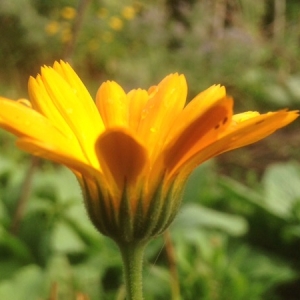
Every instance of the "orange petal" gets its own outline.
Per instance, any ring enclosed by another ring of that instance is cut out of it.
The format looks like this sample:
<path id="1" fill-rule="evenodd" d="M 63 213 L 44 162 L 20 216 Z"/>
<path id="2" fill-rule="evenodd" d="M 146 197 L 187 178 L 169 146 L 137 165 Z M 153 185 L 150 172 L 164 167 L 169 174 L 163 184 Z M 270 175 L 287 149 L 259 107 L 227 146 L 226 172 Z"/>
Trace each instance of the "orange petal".
<path id="1" fill-rule="evenodd" d="M 187 93 L 187 85 L 184 75 L 172 74 L 163 79 L 158 86 L 152 87 L 151 93 L 149 94 L 149 98 L 141 114 L 141 118 L 138 130 L 138 135 L 143 141 L 149 151 L 150 155 L 154 156 L 159 152 L 161 147 L 165 141 L 167 135 L 172 129 L 173 124 L 185 105 Z"/>
<path id="2" fill-rule="evenodd" d="M 120 192 L 125 184 L 135 184 L 145 168 L 147 160 L 147 153 L 145 148 L 127 132 L 122 127 L 108 130 L 100 136 L 96 144 L 96 151 L 102 168 L 105 174 L 112 178 L 119 188 Z"/>
<path id="3" fill-rule="evenodd" d="M 243 119 L 243 114 L 238 114 L 238 123 L 234 123 L 237 117 L 233 118 L 233 122 L 226 132 L 219 138 L 226 138 L 230 137 L 230 143 L 225 151 L 227 151 L 247 145 L 251 144 L 266 137 L 278 129 L 283 127 L 295 120 L 299 115 L 298 111 L 280 111 L 276 112 L 272 112 L 264 114 L 256 115 L 254 111 L 252 117 L 245 115 Z"/>
<path id="4" fill-rule="evenodd" d="M 216 140 L 219 134 L 227 128 L 231 118 L 233 102 L 231 98 L 225 97 L 226 98 L 220 99 L 216 102 L 206 111 L 198 113 L 198 118 L 194 119 L 192 123 L 187 120 L 187 125 L 182 129 L 184 129 L 178 137 L 174 138 L 165 149 L 163 153 L 164 159 L 164 164 L 167 170 L 172 173 L 174 172 L 184 164 L 191 157 L 202 149 Z"/>
<path id="5" fill-rule="evenodd" d="M 285 111 L 280 111 L 259 115 L 253 114 L 251 118 L 236 124 L 231 124 L 221 135 L 215 142 L 213 142 L 203 149 L 196 153 L 179 168 L 180 175 L 184 178 L 189 175 L 194 168 L 205 161 L 222 153 L 241 147 L 251 144 L 268 136 L 278 129 L 294 121 L 298 116 L 298 111 L 293 111 L 289 112 Z M 239 115 L 238 119 L 241 119 Z"/>
<path id="6" fill-rule="evenodd" d="M 187 128 L 199 118 L 203 114 L 213 106 L 217 105 L 219 101 L 222 101 L 226 96 L 226 92 L 225 87 L 218 85 L 213 85 L 204 91 L 198 94 L 194 99 L 190 101 L 178 117 L 170 133 L 167 137 L 167 141 L 170 141 L 180 135 Z"/>
<path id="7" fill-rule="evenodd" d="M 129 125 L 131 129 L 135 132 L 136 132 L 140 123 L 141 118 L 143 109 L 148 100 L 149 96 L 147 90 L 137 89 L 135 90 L 131 90 L 127 95 L 129 106 Z"/>
<path id="8" fill-rule="evenodd" d="M 128 113 L 129 113 L 128 108 L 128 103 L 126 95 L 123 89 L 116 82 L 110 81 L 106 81 L 108 82 L 103 83 L 98 90 L 96 97 L 96 104 L 104 122 L 106 128 L 122 126 L 123 127 L 128 127 L 128 118 L 129 120 Z"/>

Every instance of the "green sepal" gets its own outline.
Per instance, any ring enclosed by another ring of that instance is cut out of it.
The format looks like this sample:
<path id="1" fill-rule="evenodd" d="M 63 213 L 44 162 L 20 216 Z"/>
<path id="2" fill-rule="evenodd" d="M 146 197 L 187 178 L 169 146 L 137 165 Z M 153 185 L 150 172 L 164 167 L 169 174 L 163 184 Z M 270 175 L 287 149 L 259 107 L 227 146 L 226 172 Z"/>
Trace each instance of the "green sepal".
<path id="1" fill-rule="evenodd" d="M 82 178 L 81 183 L 85 199 L 86 206 L 90 219 L 97 229 L 103 234 L 110 237 L 118 243 L 133 243 L 147 241 L 156 236 L 164 232 L 172 222 L 178 211 L 181 202 L 183 186 L 176 184 L 176 180 L 166 187 L 166 179 L 162 177 L 151 195 L 146 198 L 143 197 L 143 189 L 139 188 L 139 194 L 138 199 L 131 199 L 129 190 L 127 184 L 124 184 L 123 192 L 117 205 L 115 201 L 104 186 L 103 188 L 100 183 L 96 184 L 97 194 L 98 199 L 92 199 L 93 195 L 87 181 Z M 134 212 L 132 206 L 132 201 L 136 201 L 136 207 Z"/>
<path id="2" fill-rule="evenodd" d="M 129 196 L 127 190 L 126 184 L 124 184 L 124 187 L 121 200 L 118 214 L 119 216 L 119 220 L 118 224 L 119 228 L 118 232 L 116 232 L 118 240 L 121 240 L 125 242 L 131 242 L 133 239 L 133 216 L 132 209 Z"/>
<path id="3" fill-rule="evenodd" d="M 106 206 L 103 195 L 99 192 L 99 188 L 97 184 L 97 186 L 99 198 L 96 202 L 93 202 L 93 198 L 91 194 L 90 193 L 89 187 L 85 179 L 83 177 L 81 181 L 80 181 L 84 197 L 84 201 L 86 209 L 87 209 L 88 215 L 93 225 L 103 234 L 107 236 L 109 232 L 107 216 L 108 216 L 108 212 Z M 95 204 L 97 205 L 95 208 Z"/>

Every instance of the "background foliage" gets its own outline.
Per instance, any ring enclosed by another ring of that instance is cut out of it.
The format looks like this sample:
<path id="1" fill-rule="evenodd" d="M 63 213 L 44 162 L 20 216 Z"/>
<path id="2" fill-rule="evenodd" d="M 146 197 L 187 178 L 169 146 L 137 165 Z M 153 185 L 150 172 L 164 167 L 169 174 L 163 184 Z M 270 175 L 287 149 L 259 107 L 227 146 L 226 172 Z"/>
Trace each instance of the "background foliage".
<path id="1" fill-rule="evenodd" d="M 41 0 L 1 0 L 0 5 L 0 94 L 10 98 L 27 97 L 26 86 L 29 75 L 35 76 L 41 66 L 62 58 L 70 61 L 93 95 L 102 81 L 108 79 L 116 80 L 128 90 L 136 86 L 148 88 L 170 72 L 185 73 L 189 84 L 189 98 L 214 83 L 224 84 L 235 99 L 236 111 L 299 108 L 300 96 L 300 26 L 300 3 L 296 0 L 197 0 L 118 1 L 114 0 L 75 1 Z M 258 144 L 226 154 L 199 167 L 188 182 L 181 211 L 168 233 L 151 243 L 146 255 L 144 276 L 146 299 L 265 300 L 297 300 L 300 293 L 300 205 L 299 122 Z M 76 300 L 83 299 L 124 299 L 120 260 L 116 247 L 108 240 L 98 234 L 89 222 L 83 207 L 80 189 L 72 174 L 62 167 L 32 158 L 16 149 L 11 135 L 0 132 L 0 299 L 51 299 Z"/>

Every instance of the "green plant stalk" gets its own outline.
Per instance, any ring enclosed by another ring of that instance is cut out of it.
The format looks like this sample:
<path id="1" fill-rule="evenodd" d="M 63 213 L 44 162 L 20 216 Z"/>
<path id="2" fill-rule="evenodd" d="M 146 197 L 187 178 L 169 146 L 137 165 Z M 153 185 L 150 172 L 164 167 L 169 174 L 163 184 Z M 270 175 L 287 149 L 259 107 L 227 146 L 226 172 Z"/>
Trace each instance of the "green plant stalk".
<path id="1" fill-rule="evenodd" d="M 124 275 L 126 290 L 126 300 L 143 300 L 143 287 L 142 282 L 143 264 L 143 260 L 144 252 L 147 242 L 143 242 L 137 241 L 139 242 L 122 243 L 118 243 L 119 248 L 121 252 L 123 264 Z"/>

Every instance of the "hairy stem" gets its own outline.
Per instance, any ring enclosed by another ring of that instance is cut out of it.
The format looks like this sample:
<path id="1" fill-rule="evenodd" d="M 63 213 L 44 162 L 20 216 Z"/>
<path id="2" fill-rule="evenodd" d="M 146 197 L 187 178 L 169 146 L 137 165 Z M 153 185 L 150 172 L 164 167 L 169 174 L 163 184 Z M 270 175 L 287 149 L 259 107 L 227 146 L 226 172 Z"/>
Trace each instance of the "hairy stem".
<path id="1" fill-rule="evenodd" d="M 143 264 L 143 260 L 144 252 L 146 244 L 145 242 L 132 242 L 130 243 L 119 243 L 118 245 L 120 249 L 122 256 L 124 272 L 124 276 L 126 289 L 127 300 L 142 300 L 143 298 L 142 280 Z"/>

